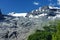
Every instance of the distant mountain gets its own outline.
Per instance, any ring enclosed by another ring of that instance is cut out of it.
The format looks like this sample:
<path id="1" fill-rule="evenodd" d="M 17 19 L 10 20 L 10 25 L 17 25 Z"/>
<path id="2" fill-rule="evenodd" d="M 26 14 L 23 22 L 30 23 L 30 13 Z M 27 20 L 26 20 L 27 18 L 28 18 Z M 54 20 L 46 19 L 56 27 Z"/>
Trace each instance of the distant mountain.
<path id="1" fill-rule="evenodd" d="M 8 30 L 9 31 L 9 35 L 11 35 L 11 36 L 9 39 L 11 40 L 13 39 L 13 40 L 16 40 L 15 38 L 14 39 L 13 38 L 13 37 L 16 37 L 10 34 L 14 33 L 12 32 L 17 31 L 18 35 L 17 37 L 19 38 L 17 40 L 22 40 L 26 40 L 28 36 L 32 33 L 34 33 L 35 30 L 39 29 L 40 30 L 44 30 L 43 27 L 45 25 L 49 25 L 49 23 L 48 22 L 52 20 L 54 20 L 52 21 L 60 19 L 60 8 L 56 7 L 49 6 L 45 6 L 43 7 L 39 7 L 39 8 L 28 13 L 14 13 L 14 12 L 7 14 L 9 15 L 4 15 L 0 13 L 0 35 L 1 40 L 5 39 L 4 38 L 2 39 L 1 37 L 5 35 L 5 32 L 6 34 Z M 4 19 L 3 20 L 3 18 L 4 18 Z"/>
<path id="2" fill-rule="evenodd" d="M 17 13 L 13 12 L 8 14 L 8 15 L 18 17 L 22 16 L 25 17 L 29 17 L 34 18 L 32 17 L 36 18 L 34 17 L 38 18 L 43 16 L 47 16 L 47 18 L 52 17 L 50 16 L 54 17 L 58 17 L 59 14 L 60 16 L 60 8 L 56 7 L 48 6 L 45 6 L 41 7 L 37 8 L 39 9 L 33 10 L 31 12 L 27 13 Z"/>

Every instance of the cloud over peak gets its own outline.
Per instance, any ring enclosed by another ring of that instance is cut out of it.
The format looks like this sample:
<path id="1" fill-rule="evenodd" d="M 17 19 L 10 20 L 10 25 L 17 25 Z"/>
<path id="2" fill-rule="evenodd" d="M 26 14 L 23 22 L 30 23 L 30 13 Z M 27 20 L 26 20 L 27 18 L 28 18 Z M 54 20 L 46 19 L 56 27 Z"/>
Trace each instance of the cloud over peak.
<path id="1" fill-rule="evenodd" d="M 34 5 L 39 5 L 39 2 L 33 2 Z"/>

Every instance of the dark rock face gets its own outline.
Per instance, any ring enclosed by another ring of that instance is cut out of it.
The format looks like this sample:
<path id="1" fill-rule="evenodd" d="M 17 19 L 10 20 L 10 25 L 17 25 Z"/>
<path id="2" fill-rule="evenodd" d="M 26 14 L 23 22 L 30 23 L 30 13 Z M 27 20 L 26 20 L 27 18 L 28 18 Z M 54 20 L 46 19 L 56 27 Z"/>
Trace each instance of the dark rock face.
<path id="1" fill-rule="evenodd" d="M 4 15 L 2 13 L 0 8 L 0 20 L 3 20 L 4 19 Z"/>
<path id="2" fill-rule="evenodd" d="M 48 16 L 56 16 L 56 13 L 52 12 L 48 13 Z"/>

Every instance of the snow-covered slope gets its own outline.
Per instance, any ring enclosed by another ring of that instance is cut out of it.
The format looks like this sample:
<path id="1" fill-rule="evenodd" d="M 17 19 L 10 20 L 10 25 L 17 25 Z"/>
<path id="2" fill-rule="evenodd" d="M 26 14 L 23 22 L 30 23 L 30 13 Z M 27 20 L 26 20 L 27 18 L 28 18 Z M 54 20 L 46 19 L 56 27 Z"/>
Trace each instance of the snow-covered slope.
<path id="1" fill-rule="evenodd" d="M 18 17 L 22 16 L 24 17 L 28 14 L 26 13 L 16 13 L 12 12 L 12 13 L 7 14 L 9 15 Z"/>

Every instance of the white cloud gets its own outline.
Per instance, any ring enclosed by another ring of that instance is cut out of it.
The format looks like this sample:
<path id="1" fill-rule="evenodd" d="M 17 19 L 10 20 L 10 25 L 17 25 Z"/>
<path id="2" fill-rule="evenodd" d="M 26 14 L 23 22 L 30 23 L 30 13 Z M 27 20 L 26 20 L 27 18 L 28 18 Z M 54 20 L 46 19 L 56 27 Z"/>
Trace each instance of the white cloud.
<path id="1" fill-rule="evenodd" d="M 34 5 L 39 5 L 39 3 L 37 2 L 33 2 Z"/>
<path id="2" fill-rule="evenodd" d="M 60 5 L 60 0 L 57 0 L 57 4 Z"/>

